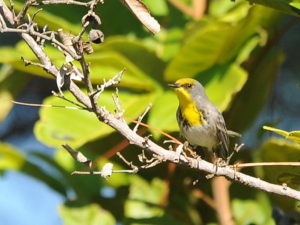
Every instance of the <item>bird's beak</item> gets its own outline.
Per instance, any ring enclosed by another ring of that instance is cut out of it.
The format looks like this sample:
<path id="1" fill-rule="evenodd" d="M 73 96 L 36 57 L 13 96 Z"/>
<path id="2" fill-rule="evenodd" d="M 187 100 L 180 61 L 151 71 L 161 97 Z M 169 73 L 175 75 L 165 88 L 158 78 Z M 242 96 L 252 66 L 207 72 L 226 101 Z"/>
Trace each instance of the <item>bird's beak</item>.
<path id="1" fill-rule="evenodd" d="M 180 86 L 178 84 L 174 83 L 170 84 L 168 84 L 169 87 L 174 88 L 179 88 Z"/>

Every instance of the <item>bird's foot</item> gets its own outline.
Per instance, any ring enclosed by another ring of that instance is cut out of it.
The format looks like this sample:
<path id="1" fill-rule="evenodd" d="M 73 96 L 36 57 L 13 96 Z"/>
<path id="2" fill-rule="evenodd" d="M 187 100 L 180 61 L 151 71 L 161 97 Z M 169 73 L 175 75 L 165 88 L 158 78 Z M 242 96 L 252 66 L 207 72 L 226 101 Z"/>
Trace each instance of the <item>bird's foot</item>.
<path id="1" fill-rule="evenodd" d="M 217 158 L 214 162 L 215 170 L 215 172 L 211 174 L 209 174 L 205 177 L 208 179 L 210 179 L 216 176 L 218 171 L 219 166 L 220 167 L 224 167 L 228 166 L 227 160 L 226 162 L 225 160 L 221 158 Z"/>

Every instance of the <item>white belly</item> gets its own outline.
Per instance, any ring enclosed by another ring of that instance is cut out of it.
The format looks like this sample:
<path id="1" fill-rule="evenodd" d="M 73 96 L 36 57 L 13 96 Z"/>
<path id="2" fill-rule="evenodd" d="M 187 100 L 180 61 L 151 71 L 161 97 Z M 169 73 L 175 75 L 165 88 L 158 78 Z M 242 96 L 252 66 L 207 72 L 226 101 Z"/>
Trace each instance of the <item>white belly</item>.
<path id="1" fill-rule="evenodd" d="M 185 139 L 192 145 L 200 146 L 205 147 L 210 149 L 216 145 L 217 145 L 217 141 L 215 135 L 211 129 L 207 129 L 205 122 L 203 125 L 198 125 L 200 126 L 182 128 L 181 131 L 182 134 Z"/>

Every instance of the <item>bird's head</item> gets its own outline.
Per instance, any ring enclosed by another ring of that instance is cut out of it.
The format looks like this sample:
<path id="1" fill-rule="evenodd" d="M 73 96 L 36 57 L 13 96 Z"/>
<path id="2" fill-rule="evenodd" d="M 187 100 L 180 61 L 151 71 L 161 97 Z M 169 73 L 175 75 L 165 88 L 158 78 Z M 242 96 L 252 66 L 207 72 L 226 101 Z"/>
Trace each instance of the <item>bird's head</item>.
<path id="1" fill-rule="evenodd" d="M 193 99 L 197 96 L 201 96 L 206 97 L 205 91 L 203 87 L 197 80 L 190 78 L 183 78 L 178 80 L 174 83 L 170 84 L 167 85 L 170 87 L 174 88 L 178 98 L 179 98 L 179 101 L 183 101 L 183 100 L 187 101 L 191 101 Z"/>

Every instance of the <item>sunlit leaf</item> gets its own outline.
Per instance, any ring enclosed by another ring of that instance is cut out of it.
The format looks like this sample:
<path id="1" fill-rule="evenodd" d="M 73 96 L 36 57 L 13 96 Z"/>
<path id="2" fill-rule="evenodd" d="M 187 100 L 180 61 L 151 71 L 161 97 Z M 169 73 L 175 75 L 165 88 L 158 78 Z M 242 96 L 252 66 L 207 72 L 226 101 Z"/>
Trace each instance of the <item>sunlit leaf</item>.
<path id="1" fill-rule="evenodd" d="M 99 47 L 94 50 L 101 52 L 106 51 L 112 52 L 112 51 L 116 52 L 126 58 L 132 63 L 141 71 L 145 74 L 148 75 L 143 77 L 135 76 L 138 78 L 145 80 L 151 80 L 153 79 L 162 80 L 162 75 L 165 67 L 165 63 L 159 58 L 154 50 L 148 47 L 147 47 L 145 43 L 137 39 L 131 39 L 124 37 L 120 36 L 117 36 L 106 39 L 105 43 Z M 128 66 L 124 65 L 126 69 L 126 67 Z M 127 75 L 126 71 L 126 73 L 125 79 Z"/>
<path id="2" fill-rule="evenodd" d="M 7 91 L 0 90 L 0 100 L 1 104 L 0 109 L 0 122 L 5 119 L 13 105 L 12 101 L 11 103 L 12 98 L 11 94 Z"/>
<path id="3" fill-rule="evenodd" d="M 115 75 L 125 68 L 126 71 L 122 79 L 121 86 L 139 90 L 151 90 L 155 89 L 156 84 L 149 76 L 150 74 L 145 73 L 142 68 L 139 68 L 135 63 L 135 61 L 131 61 L 116 51 L 109 50 L 105 51 L 99 50 L 99 52 L 87 57 L 87 61 L 91 64 L 91 78 L 94 83 L 102 83 L 104 78 L 108 79 Z"/>
<path id="4" fill-rule="evenodd" d="M 258 31 L 262 26 L 262 21 L 265 23 L 264 26 L 272 22 L 278 18 L 278 15 L 272 11 L 262 9 L 262 7 L 254 7 L 249 12 L 247 17 L 237 23 L 228 23 L 207 18 L 204 18 L 192 26 L 187 31 L 188 35 L 182 47 L 166 68 L 165 75 L 166 80 L 175 80 L 184 76 L 187 77 L 193 77 L 199 73 L 209 69 L 217 64 L 221 65 L 233 63 L 239 55 L 240 51 L 248 42 L 254 36 L 261 36 Z"/>
<path id="5" fill-rule="evenodd" d="M 151 183 L 149 183 L 142 179 L 136 176 L 132 176 L 131 184 L 129 192 L 129 199 L 125 203 L 125 216 L 126 218 L 125 223 L 134 225 L 145 224 L 172 224 L 176 225 L 185 224 L 180 221 L 173 218 L 170 215 L 166 214 L 162 207 L 159 206 L 165 191 L 163 182 L 157 178 L 153 179 Z"/>
<path id="6" fill-rule="evenodd" d="M 115 219 L 112 214 L 99 206 L 100 205 L 94 204 L 88 204 L 90 205 L 86 205 L 79 207 L 73 207 L 64 205 L 60 206 L 60 207 L 59 211 L 62 218 L 63 222 L 64 225 L 79 225 L 83 224 L 88 225 L 115 225 Z"/>
<path id="7" fill-rule="evenodd" d="M 9 145 L 4 143 L 0 143 L 0 170 L 17 170 L 21 169 L 24 165 L 26 160 L 25 159 L 23 155 L 19 153 L 16 149 Z"/>
<path id="8" fill-rule="evenodd" d="M 266 214 L 266 209 L 259 202 L 252 200 L 244 200 L 234 199 L 232 202 L 232 206 L 235 223 L 240 225 L 253 224 L 275 225 L 275 223 L 272 218 L 270 214 Z"/>
<path id="9" fill-rule="evenodd" d="M 169 12 L 167 2 L 163 0 L 144 0 L 145 5 L 147 5 L 151 13 L 156 16 L 166 16 L 168 13 Z"/>
<path id="10" fill-rule="evenodd" d="M 262 161 L 275 162 L 295 162 L 299 161 L 300 157 L 300 146 L 296 143 L 283 139 L 275 138 L 271 138 L 266 142 L 262 145 L 261 150 L 260 156 Z M 277 167 L 264 167 L 264 175 L 270 182 L 277 183 L 285 177 L 291 177 L 293 174 L 298 175 L 300 172 L 300 167 L 295 167 L 288 166 L 284 167 L 280 167 L 280 171 Z M 289 183 L 292 179 L 290 178 L 286 181 L 289 185 L 293 185 L 293 183 Z M 279 181 L 279 176 L 281 178 Z"/>
<path id="11" fill-rule="evenodd" d="M 121 71 L 121 70 L 126 69 L 126 73 L 124 75 L 120 85 L 126 87 L 138 90 L 153 90 L 159 86 L 152 77 L 161 78 L 164 67 L 164 63 L 152 52 L 140 43 L 136 41 L 129 41 L 123 38 L 114 38 L 101 48 L 95 49 L 94 54 L 87 56 L 86 59 L 90 66 L 92 83 L 102 83 L 105 78 L 107 80 Z M 28 61 L 38 62 L 35 55 L 31 51 L 27 44 L 21 41 L 17 45 L 15 48 L 11 47 L 0 48 L 0 53 L 7 56 L 0 59 L 0 62 L 10 64 L 14 69 L 40 76 L 51 77 L 50 75 L 45 72 L 42 68 L 35 66 L 25 66 L 24 62 L 21 61 L 20 56 L 24 57 Z M 58 68 L 65 63 L 65 58 L 58 50 L 51 46 L 46 46 L 45 51 Z M 155 63 L 156 67 L 151 66 Z"/>
<path id="12" fill-rule="evenodd" d="M 297 142 L 300 143 L 300 131 L 291 131 L 289 132 L 279 129 L 267 126 L 263 126 L 263 129 L 271 131 L 283 136 L 286 138 Z"/>
<path id="13" fill-rule="evenodd" d="M 287 137 L 289 133 L 289 132 L 279 129 L 267 126 L 263 126 L 263 129 L 275 132 L 276 133 L 285 137 Z"/>
<path id="14" fill-rule="evenodd" d="M 178 105 L 176 95 L 171 91 L 167 91 L 160 95 L 160 96 L 155 102 L 155 103 L 150 111 L 149 115 L 148 124 L 156 128 L 170 132 L 179 130 L 178 129 L 178 127 L 176 119 L 176 113 Z M 155 134 L 157 134 L 156 131 Z"/>
<path id="15" fill-rule="evenodd" d="M 198 75 L 196 78 L 205 85 L 207 95 L 212 102 L 217 105 L 220 111 L 225 111 L 235 94 L 239 92 L 242 88 L 246 82 L 248 75 L 246 71 L 236 64 L 233 64 L 228 67 L 226 66 L 217 66 L 208 71 L 206 71 Z"/>
<path id="16" fill-rule="evenodd" d="M 81 110 L 73 110 L 61 108 L 49 108 L 43 107 L 40 112 L 40 119 L 35 126 L 34 131 L 38 139 L 45 144 L 52 146 L 60 146 L 63 144 L 68 144 L 74 148 L 78 147 L 89 141 L 105 136 L 115 131 L 107 125 L 98 121 L 96 117 L 93 113 Z M 125 110 L 125 117 L 133 119 L 137 118 L 143 111 L 149 103 L 153 101 L 153 94 L 133 94 L 122 92 L 120 95 L 121 108 Z M 112 98 L 112 92 L 106 91 L 101 96 L 99 100 L 100 104 L 106 106 L 107 109 L 113 111 L 115 108 Z M 44 102 L 44 104 L 51 105 L 62 105 L 60 106 L 71 105 L 56 97 L 49 97 Z M 68 92 L 64 95 L 70 99 L 74 99 Z"/>
<path id="17" fill-rule="evenodd" d="M 284 1 L 286 0 L 271 0 L 273 1 L 265 0 L 249 0 L 249 2 L 259 4 L 276 9 L 288 14 L 296 16 L 300 16 L 300 5 L 298 1 L 299 0 Z"/>
<path id="18" fill-rule="evenodd" d="M 300 145 L 294 142 L 281 138 L 271 138 L 262 145 L 259 150 L 259 160 L 263 162 L 298 162 L 300 158 Z M 261 168 L 260 168 L 262 173 L 260 177 L 269 182 L 281 185 L 286 185 L 293 188 L 298 188 L 300 183 L 300 176 L 299 178 L 300 171 L 300 167 L 286 166 L 266 166 Z M 294 205 L 295 202 L 291 199 L 288 199 L 284 197 L 276 196 L 272 196 L 272 198 L 277 204 L 281 203 L 280 204 L 282 208 L 287 208 L 291 209 Z"/>

